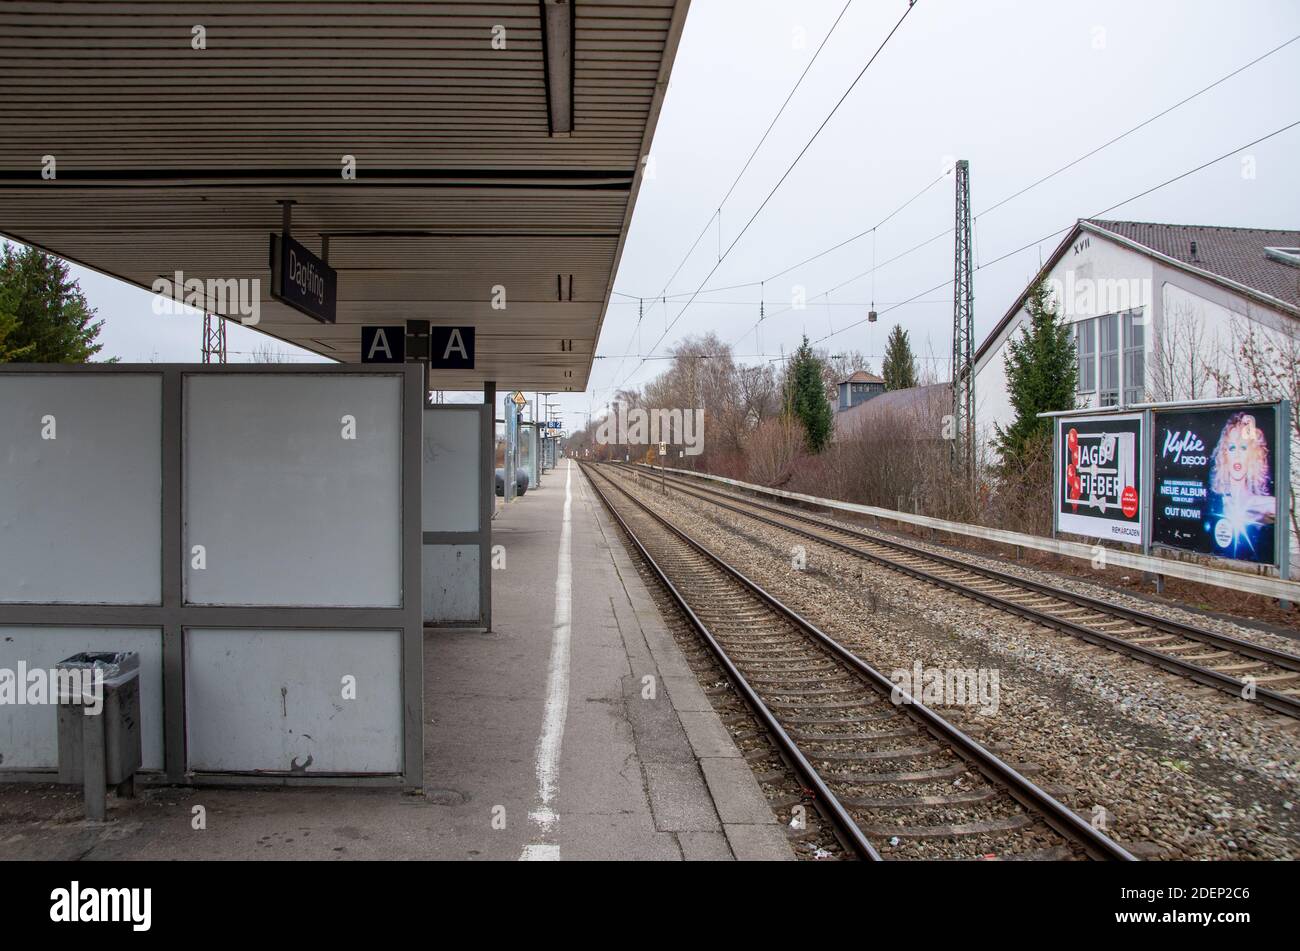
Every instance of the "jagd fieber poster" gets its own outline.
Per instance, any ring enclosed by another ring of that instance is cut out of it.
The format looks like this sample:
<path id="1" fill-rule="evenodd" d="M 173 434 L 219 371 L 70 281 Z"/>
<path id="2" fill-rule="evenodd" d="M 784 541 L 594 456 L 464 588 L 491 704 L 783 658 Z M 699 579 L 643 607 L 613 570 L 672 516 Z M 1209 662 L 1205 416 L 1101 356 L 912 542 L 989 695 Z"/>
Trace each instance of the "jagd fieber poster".
<path id="1" fill-rule="evenodd" d="M 1137 544 L 1143 543 L 1141 517 L 1143 417 L 1139 414 L 1058 418 L 1056 481 L 1057 531 L 1094 538 Z"/>

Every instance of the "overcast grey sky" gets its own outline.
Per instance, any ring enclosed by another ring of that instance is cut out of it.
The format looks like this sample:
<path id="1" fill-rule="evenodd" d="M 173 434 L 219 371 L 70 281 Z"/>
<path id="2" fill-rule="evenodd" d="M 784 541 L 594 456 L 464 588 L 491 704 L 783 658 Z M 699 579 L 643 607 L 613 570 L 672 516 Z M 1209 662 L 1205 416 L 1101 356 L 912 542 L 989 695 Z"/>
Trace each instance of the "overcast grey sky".
<path id="1" fill-rule="evenodd" d="M 952 157 L 970 160 L 973 211 L 979 212 L 1300 33 L 1300 4 L 1290 0 L 1249 0 L 1229 5 L 1207 0 L 1114 0 L 1072 3 L 1055 0 L 922 0 L 711 279 L 708 287 L 760 280 L 871 227 L 934 180 Z M 644 184 L 615 287 L 624 294 L 656 296 L 706 221 L 844 5 L 843 0 L 801 2 L 694 0 L 653 147 L 655 177 Z M 1209 92 L 976 222 L 976 265 L 1041 238 L 1298 119 L 1299 41 Z M 820 346 L 868 353 L 877 367 L 891 325 L 907 327 L 919 356 L 937 355 L 943 377 L 951 344 L 951 288 L 887 312 L 889 307 L 953 277 L 951 234 L 868 277 L 818 296 L 873 266 L 870 235 L 764 286 L 768 315 L 789 306 L 793 284 L 805 286 L 809 304 L 764 320 L 761 344 L 749 330 L 758 319 L 759 287 L 699 295 L 656 353 L 682 335 L 712 329 L 750 361 L 790 351 L 805 332 L 816 340 L 864 317 L 873 298 L 881 319 L 832 336 Z M 855 0 L 721 213 L 721 245 L 726 249 L 906 8 L 905 0 Z M 1257 177 L 1244 179 L 1239 155 L 1109 213 L 1108 218 L 1287 229 L 1300 227 L 1300 127 L 1250 149 Z M 649 305 L 636 344 L 637 302 L 614 298 L 600 344 L 588 402 L 602 407 L 615 383 L 641 384 L 664 368 L 664 361 L 639 361 L 665 329 L 664 304 Z M 876 232 L 874 254 L 882 262 L 953 225 L 953 181 L 948 177 Z M 1032 276 L 1041 259 L 1038 244 L 975 275 L 976 337 L 982 339 Z M 719 258 L 716 220 L 667 293 L 692 293 Z M 666 306 L 670 324 L 686 303 L 682 298 Z M 1043 257 L 1060 241 L 1060 235 L 1040 244 Z M 633 355 L 614 373 L 630 341 Z"/>
<path id="2" fill-rule="evenodd" d="M 1299 119 L 1300 41 L 985 217 L 982 210 L 1300 33 L 1300 4 L 1293 0 L 1090 0 L 918 0 L 916 8 L 707 284 L 723 286 L 761 280 L 872 226 L 937 178 L 953 157 L 970 160 L 977 267 Z M 625 295 L 656 297 L 721 199 L 845 3 L 839 0 L 693 0 L 652 150 L 654 175 L 644 183 L 614 288 Z M 760 341 L 749 330 L 758 318 L 759 288 L 701 294 L 654 353 L 661 354 L 682 336 L 714 329 L 747 363 L 789 352 L 803 333 L 819 339 L 863 318 L 873 299 L 881 319 L 832 336 L 819 346 L 865 351 L 878 369 L 886 335 L 896 321 L 907 328 L 923 361 L 933 352 L 945 377 L 951 330 L 951 291 L 946 287 L 905 306 L 890 307 L 952 277 L 952 235 L 825 296 L 824 292 L 952 226 L 954 189 L 948 177 L 875 233 L 766 284 L 767 314 Z M 691 294 L 778 180 L 906 8 L 906 0 L 855 0 L 721 213 L 671 285 L 667 294 Z M 1109 213 L 1107 217 L 1162 222 L 1282 228 L 1300 228 L 1299 126 L 1249 150 L 1256 177 L 1243 177 L 1242 156 L 1235 156 Z M 198 317 L 156 317 L 147 294 L 77 268 L 83 287 L 105 320 L 105 354 L 128 360 L 198 360 Z M 637 340 L 637 302 L 616 296 L 605 322 L 588 393 L 560 396 L 569 426 L 606 402 L 615 384 L 642 385 L 667 365 L 662 360 L 641 360 L 686 302 L 648 303 Z M 976 338 L 983 339 L 1060 236 L 976 272 Z M 261 345 L 287 353 L 305 352 L 234 326 L 228 343 L 237 361 Z M 787 311 L 794 284 L 806 287 L 807 308 Z"/>

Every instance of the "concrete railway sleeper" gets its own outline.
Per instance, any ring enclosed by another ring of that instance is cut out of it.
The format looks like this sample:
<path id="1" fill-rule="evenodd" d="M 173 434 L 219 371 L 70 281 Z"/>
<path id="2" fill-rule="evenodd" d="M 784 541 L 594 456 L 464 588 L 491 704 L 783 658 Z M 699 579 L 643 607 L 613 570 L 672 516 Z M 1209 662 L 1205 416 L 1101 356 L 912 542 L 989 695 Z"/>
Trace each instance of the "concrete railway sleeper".
<path id="1" fill-rule="evenodd" d="M 607 472 L 587 466 L 592 485 L 629 540 L 707 644 L 731 682 L 795 768 L 846 847 L 860 858 L 968 858 L 1133 860 L 1129 852 L 1023 775 L 1027 767 L 1014 767 L 947 720 L 903 692 L 880 673 L 693 538 L 652 511 Z"/>
<path id="2" fill-rule="evenodd" d="M 1141 661 L 1291 717 L 1300 718 L 1300 656 L 1281 651 L 1049 585 L 833 523 L 813 515 L 707 487 L 676 477 L 666 478 L 676 490 L 712 505 L 875 563 Z"/>

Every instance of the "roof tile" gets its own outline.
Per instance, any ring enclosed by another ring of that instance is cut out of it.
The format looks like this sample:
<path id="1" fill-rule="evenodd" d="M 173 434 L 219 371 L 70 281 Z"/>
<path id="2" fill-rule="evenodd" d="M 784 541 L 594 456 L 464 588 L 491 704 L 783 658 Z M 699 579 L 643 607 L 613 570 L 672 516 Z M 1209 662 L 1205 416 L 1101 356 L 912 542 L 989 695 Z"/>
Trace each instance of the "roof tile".
<path id="1" fill-rule="evenodd" d="M 1300 269 L 1267 256 L 1265 250 L 1269 247 L 1300 247 L 1300 231 L 1184 225 L 1091 219 L 1089 223 L 1187 265 L 1237 283 L 1296 307 L 1300 307 Z M 1196 242 L 1196 255 L 1192 256 L 1191 243 Z"/>

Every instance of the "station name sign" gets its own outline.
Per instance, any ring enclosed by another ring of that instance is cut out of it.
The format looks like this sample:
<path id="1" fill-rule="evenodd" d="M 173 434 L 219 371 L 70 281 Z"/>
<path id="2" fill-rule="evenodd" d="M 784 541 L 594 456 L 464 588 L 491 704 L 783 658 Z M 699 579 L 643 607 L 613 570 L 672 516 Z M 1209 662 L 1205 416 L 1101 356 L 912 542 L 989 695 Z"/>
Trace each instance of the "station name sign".
<path id="1" fill-rule="evenodd" d="M 271 293 L 272 297 L 323 323 L 335 324 L 337 299 L 337 272 L 316 255 L 290 237 L 272 233 L 270 237 Z"/>
<path id="2" fill-rule="evenodd" d="M 475 328 L 471 326 L 431 326 L 429 321 L 411 320 L 404 325 L 362 325 L 361 330 L 361 362 L 384 364 L 412 362 L 425 362 L 431 370 L 472 370 L 475 366 Z"/>

